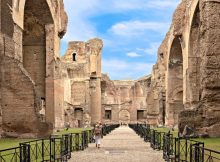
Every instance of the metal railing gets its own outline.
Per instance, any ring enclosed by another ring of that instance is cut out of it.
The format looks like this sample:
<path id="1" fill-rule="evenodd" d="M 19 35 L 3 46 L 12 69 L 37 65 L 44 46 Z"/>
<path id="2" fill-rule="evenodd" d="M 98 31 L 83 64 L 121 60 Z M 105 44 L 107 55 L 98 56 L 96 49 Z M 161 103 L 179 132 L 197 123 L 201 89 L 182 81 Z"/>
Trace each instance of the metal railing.
<path id="1" fill-rule="evenodd" d="M 165 161 L 184 162 L 220 162 L 220 152 L 205 148 L 204 146 L 204 142 L 201 142 L 193 139 L 180 137 L 174 137 L 174 135 L 168 132 L 160 132 L 156 130 L 152 129 L 151 130 L 149 125 L 137 124 L 133 124 L 128 126 L 133 129 L 140 137 L 143 137 L 145 142 L 150 142 L 150 145 L 153 149 L 158 150 L 162 150 L 163 152 L 163 157 Z"/>
<path id="2" fill-rule="evenodd" d="M 79 133 L 72 133 L 60 135 L 53 135 L 46 139 L 39 139 L 21 143 L 20 142 L 19 147 L 16 147 L 8 149 L 0 150 L 0 162 L 67 162 L 71 157 L 71 153 L 74 151 L 78 151 L 86 149 L 88 146 L 88 144 L 93 142 L 93 130 L 87 130 Z M 109 126 L 104 126 L 102 130 L 104 136 L 105 135 L 106 135 L 119 126 L 120 125 L 107 125 Z"/>
<path id="3" fill-rule="evenodd" d="M 190 162 L 220 162 L 220 152 L 205 148 L 196 144 L 193 144 L 189 146 L 191 147 L 190 151 Z"/>
<path id="4" fill-rule="evenodd" d="M 27 145 L 23 145 L 21 146 L 12 148 L 3 150 L 0 150 L 0 162 L 28 162 L 30 161 L 30 153 L 29 155 L 30 147 Z"/>

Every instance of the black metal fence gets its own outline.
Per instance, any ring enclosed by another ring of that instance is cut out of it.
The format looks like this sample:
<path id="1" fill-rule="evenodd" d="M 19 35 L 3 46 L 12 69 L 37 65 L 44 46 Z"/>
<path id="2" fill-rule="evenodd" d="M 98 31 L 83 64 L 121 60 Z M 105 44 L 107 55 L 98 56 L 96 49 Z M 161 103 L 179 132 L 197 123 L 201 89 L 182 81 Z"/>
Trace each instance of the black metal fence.
<path id="1" fill-rule="evenodd" d="M 86 149 L 88 146 L 88 144 L 93 142 L 93 130 L 86 130 L 88 131 L 83 131 L 79 133 L 72 133 L 60 135 L 53 135 L 49 138 L 45 139 L 39 139 L 21 143 L 19 147 L 12 148 L 3 150 L 0 150 L 0 162 L 66 162 L 71 158 L 71 154 L 73 151 L 77 151 Z M 120 125 L 107 125 L 109 126 L 104 126 L 102 130 L 103 134 L 103 135 L 107 135 L 109 133 L 114 129 Z"/>
<path id="2" fill-rule="evenodd" d="M 149 142 L 151 147 L 156 150 L 162 150 L 163 152 L 163 157 L 165 161 L 182 162 L 220 162 L 220 152 L 208 149 L 205 148 L 203 142 L 197 141 L 193 139 L 178 137 L 174 137 L 173 134 L 165 132 L 160 132 L 152 129 L 151 130 L 149 125 L 135 124 L 129 125 L 129 127 L 133 129 L 140 137 L 144 138 L 144 141 Z"/>

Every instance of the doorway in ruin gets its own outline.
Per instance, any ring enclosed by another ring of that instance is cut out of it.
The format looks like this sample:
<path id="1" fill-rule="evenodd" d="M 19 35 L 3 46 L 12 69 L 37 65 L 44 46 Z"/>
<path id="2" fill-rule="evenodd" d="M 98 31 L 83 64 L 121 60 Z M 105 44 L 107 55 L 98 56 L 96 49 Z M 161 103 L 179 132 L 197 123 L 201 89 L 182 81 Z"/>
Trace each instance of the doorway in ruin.
<path id="1" fill-rule="evenodd" d="M 200 30 L 201 23 L 200 20 L 200 11 L 198 3 L 195 12 L 193 16 L 190 32 L 189 41 L 189 50 L 188 63 L 187 74 L 187 78 L 186 85 L 187 83 L 186 90 L 186 108 L 190 108 L 191 109 L 195 107 L 200 100 L 201 96 L 201 91 L 200 84 L 201 86 L 200 75 L 201 56 L 200 47 L 200 35 L 201 37 Z"/>
<path id="2" fill-rule="evenodd" d="M 112 118 L 112 111 L 110 110 L 105 110 L 105 119 L 107 120 L 111 120 Z"/>
<path id="3" fill-rule="evenodd" d="M 183 106 L 183 59 L 182 52 L 181 41 L 182 37 L 181 36 L 177 36 L 179 37 L 174 38 L 173 42 L 171 46 L 169 59 L 168 70 L 168 74 L 167 83 L 168 81 L 167 91 L 168 95 L 167 96 L 167 110 L 168 112 L 166 113 L 167 117 L 167 125 L 169 125 L 174 126 L 178 124 L 178 116 L 180 112 L 181 111 L 182 111 L 184 107 Z"/>
<path id="4" fill-rule="evenodd" d="M 122 123 L 126 124 L 130 123 L 130 112 L 127 110 L 121 110 L 119 113 L 119 121 Z"/>
<path id="5" fill-rule="evenodd" d="M 80 127 L 78 128 L 83 127 L 83 109 L 81 108 L 75 108 L 74 113 L 74 117 L 77 123 L 77 126 Z"/>
<path id="6" fill-rule="evenodd" d="M 23 42 L 23 65 L 31 79 L 35 84 L 35 90 L 37 101 L 37 105 L 39 109 L 40 110 L 41 110 L 41 106 L 42 100 L 43 98 L 46 105 L 46 71 L 47 67 L 46 62 L 48 56 L 48 50 L 49 50 L 51 54 L 51 48 L 49 49 L 48 44 L 47 39 L 50 36 L 47 34 L 47 30 L 49 26 L 53 26 L 54 22 L 48 5 L 46 0 L 26 0 L 24 11 L 24 19 Z M 53 40 L 52 35 L 50 40 L 52 41 Z"/>
<path id="7" fill-rule="evenodd" d="M 137 120 L 143 120 L 144 118 L 144 110 L 137 110 Z"/>

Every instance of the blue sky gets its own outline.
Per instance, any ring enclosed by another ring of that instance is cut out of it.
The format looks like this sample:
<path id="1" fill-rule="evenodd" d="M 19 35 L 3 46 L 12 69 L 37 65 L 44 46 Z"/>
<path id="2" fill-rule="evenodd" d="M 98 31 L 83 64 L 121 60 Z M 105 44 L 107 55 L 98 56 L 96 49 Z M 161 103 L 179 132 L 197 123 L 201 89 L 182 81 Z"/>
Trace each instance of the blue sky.
<path id="1" fill-rule="evenodd" d="M 69 21 L 67 32 L 61 43 L 61 53 L 64 54 L 66 50 L 68 42 L 75 40 L 86 41 L 92 38 L 97 37 L 103 40 L 104 44 L 102 55 L 102 73 L 108 73 L 111 79 L 117 80 L 120 79 L 138 79 L 138 78 L 151 73 L 153 64 L 155 64 L 157 56 L 157 50 L 170 26 L 173 13 L 180 0 L 64 0 L 65 8 L 67 12 Z"/>

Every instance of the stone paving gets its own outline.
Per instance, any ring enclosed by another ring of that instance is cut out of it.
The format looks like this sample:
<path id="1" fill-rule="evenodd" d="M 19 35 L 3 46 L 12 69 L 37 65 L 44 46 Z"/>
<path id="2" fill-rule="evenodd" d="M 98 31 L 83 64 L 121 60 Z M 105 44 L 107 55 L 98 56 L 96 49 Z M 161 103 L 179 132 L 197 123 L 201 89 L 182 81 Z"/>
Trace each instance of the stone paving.
<path id="1" fill-rule="evenodd" d="M 151 148 L 149 143 L 145 143 L 138 135 L 136 135 L 134 131 L 128 127 L 121 127 L 119 128 L 118 128 L 102 139 L 101 148 L 97 149 L 94 144 L 90 144 L 89 147 L 85 151 L 73 152 L 72 157 L 69 161 L 72 162 L 164 162 L 161 151 L 155 151 Z"/>

